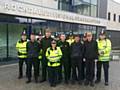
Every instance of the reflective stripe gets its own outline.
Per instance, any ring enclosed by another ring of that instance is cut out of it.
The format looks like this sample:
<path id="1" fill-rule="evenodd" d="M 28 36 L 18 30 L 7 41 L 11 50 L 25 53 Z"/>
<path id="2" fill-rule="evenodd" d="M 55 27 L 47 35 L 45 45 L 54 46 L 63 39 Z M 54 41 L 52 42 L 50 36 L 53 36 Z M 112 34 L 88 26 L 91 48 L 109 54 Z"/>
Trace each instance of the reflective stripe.
<path id="1" fill-rule="evenodd" d="M 17 57 L 21 58 L 27 58 L 27 56 L 25 55 L 21 55 Z"/>
<path id="2" fill-rule="evenodd" d="M 61 64 L 57 62 L 58 63 L 54 62 L 52 65 L 50 62 L 48 62 L 48 66 L 53 67 L 60 66 Z"/>

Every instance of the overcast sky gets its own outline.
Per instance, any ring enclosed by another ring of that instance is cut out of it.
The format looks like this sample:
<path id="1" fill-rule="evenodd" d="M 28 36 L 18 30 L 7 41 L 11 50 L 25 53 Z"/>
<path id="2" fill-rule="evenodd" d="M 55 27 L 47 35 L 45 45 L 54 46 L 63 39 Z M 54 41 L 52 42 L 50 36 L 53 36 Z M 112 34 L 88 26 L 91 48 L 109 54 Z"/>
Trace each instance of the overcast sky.
<path id="1" fill-rule="evenodd" d="M 113 0 L 115 1 L 120 3 L 120 0 Z"/>

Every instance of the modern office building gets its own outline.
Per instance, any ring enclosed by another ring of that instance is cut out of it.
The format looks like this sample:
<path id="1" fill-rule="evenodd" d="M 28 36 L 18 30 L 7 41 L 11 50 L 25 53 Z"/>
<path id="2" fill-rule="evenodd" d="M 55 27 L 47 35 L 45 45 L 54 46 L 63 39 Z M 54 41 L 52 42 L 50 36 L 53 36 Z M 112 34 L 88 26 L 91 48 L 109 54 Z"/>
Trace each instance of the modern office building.
<path id="1" fill-rule="evenodd" d="M 5 60 L 9 60 L 13 59 L 17 57 L 17 53 L 15 47 L 15 45 L 20 36 L 21 33 L 25 28 L 28 35 L 28 37 L 31 32 L 39 33 L 40 31 L 43 35 L 44 33 L 46 28 L 50 28 L 51 29 L 53 34 L 58 34 L 63 33 L 70 34 L 70 33 L 74 34 L 78 33 L 82 35 L 83 34 L 88 31 L 91 31 L 94 35 L 94 37 L 97 37 L 98 33 L 103 29 L 108 30 L 108 36 L 115 39 L 112 39 L 115 43 L 114 47 L 120 47 L 119 44 L 120 44 L 119 37 L 119 33 L 120 27 L 119 29 L 120 19 L 120 13 L 118 13 L 120 5 L 112 0 L 0 0 L 0 59 L 1 61 Z M 114 6 L 114 4 L 118 6 L 112 7 L 113 10 L 111 12 L 111 6 Z M 114 11 L 113 7 L 114 8 L 116 9 Z M 113 17 L 114 15 L 114 19 L 113 21 Z M 117 42 L 114 41 L 118 40 Z M 114 27 L 113 25 L 114 22 Z"/>

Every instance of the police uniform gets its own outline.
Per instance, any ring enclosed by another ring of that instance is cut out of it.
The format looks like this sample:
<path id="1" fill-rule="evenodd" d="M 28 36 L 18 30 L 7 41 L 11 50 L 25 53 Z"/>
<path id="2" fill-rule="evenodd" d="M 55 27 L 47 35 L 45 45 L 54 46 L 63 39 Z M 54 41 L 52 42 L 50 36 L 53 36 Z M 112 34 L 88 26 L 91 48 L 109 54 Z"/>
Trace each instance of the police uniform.
<path id="1" fill-rule="evenodd" d="M 111 41 L 108 39 L 106 38 L 102 40 L 100 39 L 97 40 L 98 43 L 99 57 L 97 64 L 97 77 L 96 75 L 97 78 L 96 83 L 99 83 L 101 80 L 101 70 L 103 64 L 104 75 L 105 83 L 105 85 L 109 85 L 108 84 L 109 79 L 108 81 L 109 75 L 109 70 L 108 72 L 109 66 L 110 57 L 111 49 Z M 105 32 L 101 32 L 100 35 L 105 35 Z"/>
<path id="2" fill-rule="evenodd" d="M 51 47 L 49 47 L 46 52 L 46 56 L 48 60 L 47 67 L 48 65 L 48 75 L 49 81 L 51 86 L 56 86 L 56 84 L 58 83 L 60 72 L 59 74 L 60 68 L 60 64 L 61 66 L 60 60 L 62 56 L 62 52 L 60 48 L 61 47 L 56 47 L 54 51 Z"/>
<path id="3" fill-rule="evenodd" d="M 18 52 L 19 64 L 19 77 L 17 78 L 21 79 L 23 76 L 23 63 L 25 62 L 27 65 L 26 59 L 27 61 L 27 55 L 26 48 L 27 40 L 23 41 L 22 39 L 18 41 L 16 45 L 16 48 Z M 26 36 L 26 33 L 24 32 L 21 34 Z M 27 67 L 26 69 L 26 77 L 27 75 Z"/>

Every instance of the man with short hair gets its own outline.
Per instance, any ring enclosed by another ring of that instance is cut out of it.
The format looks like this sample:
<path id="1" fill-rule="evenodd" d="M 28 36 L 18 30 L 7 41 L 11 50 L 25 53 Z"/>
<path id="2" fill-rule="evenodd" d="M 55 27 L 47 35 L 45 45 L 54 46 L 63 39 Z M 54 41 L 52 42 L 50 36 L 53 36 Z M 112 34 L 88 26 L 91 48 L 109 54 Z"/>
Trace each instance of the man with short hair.
<path id="1" fill-rule="evenodd" d="M 86 66 L 86 71 L 85 75 L 86 73 L 85 77 L 86 77 L 85 85 L 89 85 L 90 83 L 90 86 L 94 86 L 94 81 L 95 67 L 95 59 L 98 59 L 98 48 L 97 43 L 94 39 L 93 41 L 93 36 L 91 32 L 87 32 L 87 40 L 84 45 L 84 56 L 86 60 L 85 62 Z"/>
<path id="2" fill-rule="evenodd" d="M 30 37 L 30 41 L 28 42 L 26 47 L 27 51 L 27 56 L 28 58 L 27 63 L 28 73 L 27 78 L 28 76 L 28 81 L 25 83 L 30 83 L 31 82 L 32 72 L 32 65 L 34 68 L 34 78 L 36 83 L 38 83 L 39 70 L 38 72 L 39 68 L 38 70 L 39 65 L 38 67 L 39 63 L 38 57 L 39 55 L 40 49 L 41 49 L 39 44 L 36 40 L 35 35 L 34 33 L 31 33 Z"/>
<path id="3" fill-rule="evenodd" d="M 51 33 L 50 29 L 46 29 L 45 35 L 44 39 L 43 37 L 41 41 L 42 53 L 42 61 L 41 59 L 42 67 L 42 78 L 40 82 L 42 83 L 42 82 L 46 81 L 47 75 L 47 63 L 48 61 L 45 54 L 47 49 L 47 48 L 51 46 L 51 40 L 52 42 L 53 38 L 51 38 Z"/>

